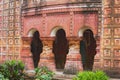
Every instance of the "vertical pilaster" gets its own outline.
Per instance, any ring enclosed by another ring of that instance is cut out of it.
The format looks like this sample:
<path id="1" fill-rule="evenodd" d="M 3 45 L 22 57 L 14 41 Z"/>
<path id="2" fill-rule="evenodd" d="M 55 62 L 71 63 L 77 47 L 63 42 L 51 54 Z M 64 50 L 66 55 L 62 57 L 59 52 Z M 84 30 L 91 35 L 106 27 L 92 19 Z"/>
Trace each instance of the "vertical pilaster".
<path id="1" fill-rule="evenodd" d="M 120 34 L 119 36 L 120 29 L 119 31 L 120 27 L 120 15 L 119 17 L 120 12 L 119 7 L 120 9 L 120 1 L 118 0 L 103 0 L 103 24 L 102 29 L 103 27 L 103 44 L 100 44 L 104 47 L 102 48 L 103 50 L 103 68 L 108 71 L 112 71 L 119 72 L 120 66 L 120 58 L 118 57 L 120 57 L 119 53 L 120 55 Z"/>
<path id="2" fill-rule="evenodd" d="M 42 35 L 46 36 L 46 15 L 47 17 L 46 13 L 43 13 L 42 15 L 43 19 L 42 24 L 43 24 L 43 28 Z"/>
<path id="3" fill-rule="evenodd" d="M 75 35 L 73 34 L 74 32 L 74 13 L 71 8 L 70 15 L 70 36 L 71 36 Z"/>
<path id="4" fill-rule="evenodd" d="M 76 40 L 72 38 L 69 40 L 69 53 L 68 53 L 66 62 L 65 66 L 64 73 L 69 74 L 75 74 L 80 71 L 82 70 L 81 58 L 79 50 L 79 40 L 76 39 Z"/>
<path id="5" fill-rule="evenodd" d="M 21 56 L 21 60 L 24 62 L 25 66 L 25 70 L 34 70 L 34 66 L 33 62 L 32 55 L 30 48 L 31 38 L 29 37 L 23 37 L 22 39 L 22 43 Z"/>
<path id="6" fill-rule="evenodd" d="M 52 52 L 52 46 L 53 42 L 52 38 L 45 38 L 47 39 L 42 39 L 44 40 L 43 43 L 43 51 L 41 55 L 40 56 L 40 61 L 39 66 L 45 66 L 49 68 L 50 70 L 55 71 L 56 70 L 55 67 L 54 54 Z"/>

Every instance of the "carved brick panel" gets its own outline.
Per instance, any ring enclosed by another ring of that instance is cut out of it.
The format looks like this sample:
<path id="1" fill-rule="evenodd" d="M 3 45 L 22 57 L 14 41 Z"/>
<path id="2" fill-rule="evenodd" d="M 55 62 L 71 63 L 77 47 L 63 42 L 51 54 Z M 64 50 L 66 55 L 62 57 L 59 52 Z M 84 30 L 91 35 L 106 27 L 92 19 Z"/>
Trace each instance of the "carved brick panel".
<path id="1" fill-rule="evenodd" d="M 120 60 L 114 60 L 113 65 L 114 68 L 120 68 Z"/>
<path id="2" fill-rule="evenodd" d="M 115 46 L 119 46 L 120 44 L 120 39 L 119 38 L 115 38 L 117 39 L 114 39 L 114 44 Z"/>
<path id="3" fill-rule="evenodd" d="M 9 38 L 8 42 L 11 46 L 12 44 L 13 46 L 14 42 L 13 38 Z"/>
<path id="4" fill-rule="evenodd" d="M 112 33 L 111 29 L 112 28 L 104 28 L 104 36 L 111 36 L 111 31 Z"/>
<path id="5" fill-rule="evenodd" d="M 115 24 L 120 24 L 120 17 L 116 17 L 115 20 Z"/>
<path id="6" fill-rule="evenodd" d="M 7 38 L 2 38 L 4 39 L 1 39 L 3 45 L 9 44 L 8 43 L 8 42 Z"/>
<path id="7" fill-rule="evenodd" d="M 115 8 L 114 11 L 115 9 L 115 14 L 120 14 L 120 8 Z"/>
<path id="8" fill-rule="evenodd" d="M 15 36 L 14 35 L 14 32 L 12 31 L 8 31 L 8 35 L 11 37 Z"/>
<path id="9" fill-rule="evenodd" d="M 96 70 L 100 69 L 102 66 L 101 67 L 101 63 L 100 59 L 96 59 L 95 58 L 94 63 L 93 69 Z"/>
<path id="10" fill-rule="evenodd" d="M 15 45 L 20 45 L 20 39 L 19 38 L 15 38 Z"/>
<path id="11" fill-rule="evenodd" d="M 115 4 L 120 4 L 120 0 L 114 0 Z"/>
<path id="12" fill-rule="evenodd" d="M 105 18 L 104 20 L 104 24 L 106 24 L 106 25 L 111 23 L 112 22 L 111 18 L 107 17 L 109 18 Z"/>
<path id="13" fill-rule="evenodd" d="M 105 48 L 103 51 L 105 57 L 110 57 L 111 55 L 111 49 Z"/>
<path id="14" fill-rule="evenodd" d="M 105 38 L 103 42 L 104 47 L 105 46 L 107 46 L 111 45 L 111 39 L 109 38 Z"/>
<path id="15" fill-rule="evenodd" d="M 104 2 L 104 5 L 110 5 L 111 3 L 111 1 L 109 0 L 104 0 L 103 4 Z"/>
<path id="16" fill-rule="evenodd" d="M 120 57 L 120 49 L 119 48 L 115 48 L 114 51 L 113 55 L 114 53 L 114 57 Z"/>
<path id="17" fill-rule="evenodd" d="M 5 53 L 6 55 L 7 51 L 7 47 L 2 47 L 1 50 L 1 52 Z"/>
<path id="18" fill-rule="evenodd" d="M 120 34 L 120 28 L 114 28 L 114 37 L 117 36 L 119 36 Z"/>
<path id="19" fill-rule="evenodd" d="M 14 49 L 11 45 L 9 48 L 8 46 L 8 50 L 10 54 L 13 54 Z"/>
<path id="20" fill-rule="evenodd" d="M 3 37 L 7 37 L 8 33 L 8 32 L 4 30 L 3 32 L 2 30 L 2 35 Z"/>
<path id="21" fill-rule="evenodd" d="M 9 23 L 9 30 L 13 30 L 14 28 L 14 24 L 13 23 Z"/>
<path id="22" fill-rule="evenodd" d="M 15 31 L 15 36 L 18 37 L 21 35 L 20 32 L 21 31 Z"/>
<path id="23" fill-rule="evenodd" d="M 102 62 L 104 63 L 103 66 L 109 68 L 111 67 L 111 60 L 110 59 L 106 59 Z"/>
<path id="24" fill-rule="evenodd" d="M 104 14 L 107 15 L 111 14 L 111 8 L 105 8 L 104 10 Z"/>

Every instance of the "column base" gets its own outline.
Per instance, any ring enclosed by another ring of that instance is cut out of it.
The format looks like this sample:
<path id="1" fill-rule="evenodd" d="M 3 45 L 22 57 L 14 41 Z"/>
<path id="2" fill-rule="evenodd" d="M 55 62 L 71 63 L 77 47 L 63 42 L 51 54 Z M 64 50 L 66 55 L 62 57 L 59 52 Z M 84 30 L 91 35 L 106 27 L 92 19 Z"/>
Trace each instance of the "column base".
<path id="1" fill-rule="evenodd" d="M 49 69 L 53 71 L 57 70 L 55 68 L 54 55 L 53 53 L 43 53 L 41 55 L 39 67 L 40 65 L 40 67 L 45 66 Z"/>
<path id="2" fill-rule="evenodd" d="M 76 74 L 78 72 L 84 70 L 82 68 L 82 64 L 80 60 L 80 54 L 78 53 L 72 53 L 71 55 L 71 53 L 67 55 L 67 58 L 64 70 L 65 75 L 66 74 Z"/>

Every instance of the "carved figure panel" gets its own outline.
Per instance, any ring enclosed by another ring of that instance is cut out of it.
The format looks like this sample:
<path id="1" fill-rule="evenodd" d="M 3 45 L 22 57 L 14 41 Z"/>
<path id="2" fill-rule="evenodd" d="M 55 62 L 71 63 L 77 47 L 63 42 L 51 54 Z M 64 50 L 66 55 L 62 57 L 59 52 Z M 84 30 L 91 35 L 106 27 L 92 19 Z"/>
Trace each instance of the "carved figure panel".
<path id="1" fill-rule="evenodd" d="M 104 36 L 111 36 L 111 31 L 112 33 L 111 29 L 112 28 L 104 28 Z"/>
<path id="2" fill-rule="evenodd" d="M 106 57 L 110 57 L 111 55 L 111 49 L 106 48 L 102 51 L 104 51 L 104 56 Z"/>
<path id="3" fill-rule="evenodd" d="M 115 19 L 115 23 L 118 24 L 120 24 L 120 17 L 116 17 Z"/>
<path id="4" fill-rule="evenodd" d="M 114 68 L 120 68 L 120 60 L 114 60 L 113 65 Z"/>
<path id="5" fill-rule="evenodd" d="M 102 62 L 104 63 L 104 67 L 108 67 L 107 68 L 111 67 L 111 60 L 110 59 L 106 59 Z"/>
<path id="6" fill-rule="evenodd" d="M 108 46 L 112 45 L 111 44 L 111 39 L 110 38 L 106 38 L 105 40 L 104 38 L 103 45 Z"/>
<path id="7" fill-rule="evenodd" d="M 120 4 L 120 0 L 114 0 L 115 4 Z"/>
<path id="8" fill-rule="evenodd" d="M 119 36 L 120 34 L 120 28 L 114 28 L 114 36 Z"/>
<path id="9" fill-rule="evenodd" d="M 113 55 L 115 56 L 113 57 L 120 57 L 120 49 L 119 48 L 115 48 L 114 51 Z"/>
<path id="10" fill-rule="evenodd" d="M 114 38 L 114 45 L 119 46 L 120 44 L 120 39 L 116 38 L 115 40 Z"/>
<path id="11" fill-rule="evenodd" d="M 115 14 L 120 14 L 120 8 L 115 8 L 114 11 L 115 9 Z"/>

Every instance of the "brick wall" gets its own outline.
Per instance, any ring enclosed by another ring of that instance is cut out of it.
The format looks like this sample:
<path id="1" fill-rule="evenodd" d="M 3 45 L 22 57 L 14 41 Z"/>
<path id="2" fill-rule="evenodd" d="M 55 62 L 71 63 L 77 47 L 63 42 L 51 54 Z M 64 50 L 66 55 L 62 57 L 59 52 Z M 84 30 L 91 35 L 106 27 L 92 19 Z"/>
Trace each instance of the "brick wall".
<path id="1" fill-rule="evenodd" d="M 67 13 L 65 12 L 63 13 L 59 12 L 61 13 L 58 13 L 54 14 L 56 13 L 45 14 L 37 16 L 33 15 L 35 16 L 28 16 L 23 18 L 23 36 L 26 37 L 27 37 L 30 30 L 34 28 L 38 30 L 40 33 L 41 37 L 50 37 L 50 34 L 54 28 L 58 27 L 62 27 L 66 32 L 67 37 L 70 37 L 71 35 L 74 36 L 78 36 L 79 31 L 80 29 L 86 27 L 87 25 L 87 27 L 92 29 L 95 35 L 99 34 L 98 33 L 97 31 L 98 27 L 98 16 L 97 18 L 98 14 L 96 12 L 92 12 L 91 14 L 91 12 L 81 13 L 76 13 L 71 15 L 68 11 Z M 43 16 L 44 15 L 46 16 Z"/>
<path id="2" fill-rule="evenodd" d="M 23 12 L 23 25 L 22 46 L 22 55 L 23 61 L 30 61 L 27 63 L 25 62 L 28 67 L 29 70 L 32 65 L 33 65 L 30 59 L 31 58 L 30 45 L 30 39 L 28 36 L 29 33 L 33 28 L 39 31 L 44 45 L 44 50 L 42 54 L 41 53 L 41 57 L 39 65 L 40 66 L 44 65 L 49 67 L 50 69 L 55 70 L 54 56 L 52 52 L 51 53 L 52 47 L 52 43 L 54 39 L 54 38 L 50 36 L 51 33 L 55 28 L 60 27 L 64 29 L 66 33 L 67 37 L 69 41 L 69 45 L 70 49 L 69 50 L 69 54 L 67 55 L 67 59 L 65 67 L 65 71 L 68 72 L 72 70 L 71 74 L 72 73 L 74 73 L 77 71 L 82 70 L 81 58 L 79 52 L 79 43 L 80 39 L 79 32 L 82 30 L 89 28 L 93 31 L 95 36 L 99 36 L 95 39 L 97 39 L 97 43 L 98 45 L 97 50 L 97 54 L 95 58 L 95 62 L 94 69 L 100 69 L 102 66 L 101 62 L 100 49 L 100 40 L 99 31 L 98 33 L 100 25 L 99 24 L 99 9 L 97 8 L 62 8 L 54 9 L 54 5 L 52 9 L 52 7 L 48 8 L 44 8 L 47 10 L 38 9 L 37 14 L 33 8 Z M 24 57 L 25 55 L 29 55 L 25 57 Z M 48 48 L 49 50 L 45 49 Z M 62 7 L 64 7 L 63 5 Z M 75 66 L 72 66 L 73 65 Z"/>

